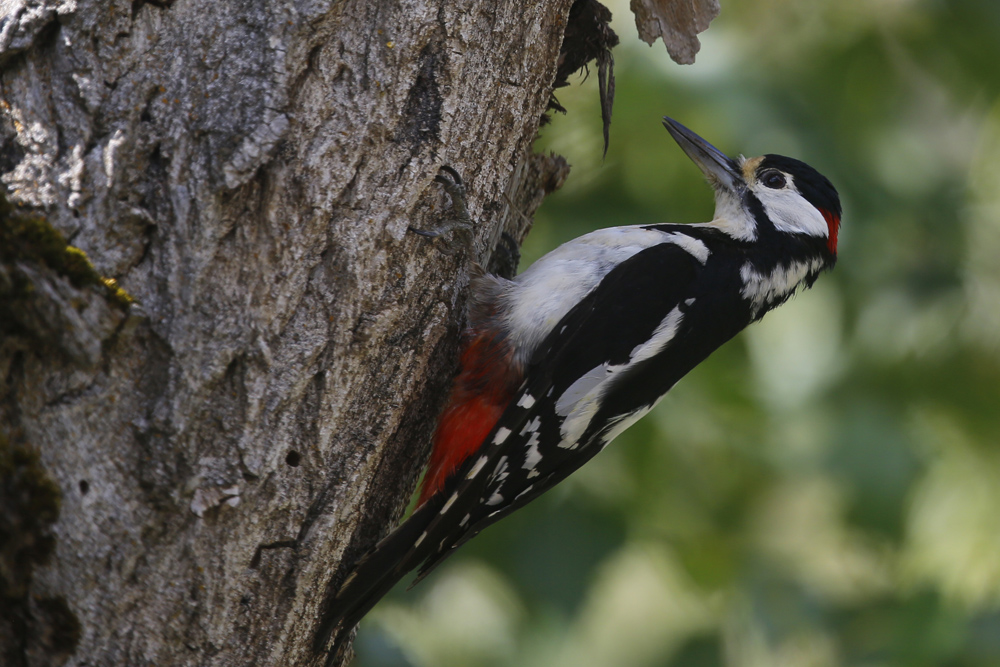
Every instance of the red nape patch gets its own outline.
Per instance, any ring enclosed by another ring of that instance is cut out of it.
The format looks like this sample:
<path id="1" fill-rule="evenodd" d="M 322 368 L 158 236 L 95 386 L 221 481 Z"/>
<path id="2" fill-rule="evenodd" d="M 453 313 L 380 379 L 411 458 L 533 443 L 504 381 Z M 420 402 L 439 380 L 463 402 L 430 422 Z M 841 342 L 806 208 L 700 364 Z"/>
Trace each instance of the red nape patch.
<path id="1" fill-rule="evenodd" d="M 828 210 L 820 208 L 819 210 L 828 224 L 828 248 L 832 254 L 837 255 L 838 235 L 840 223 L 840 218 Z"/>
<path id="2" fill-rule="evenodd" d="M 420 505 L 441 489 L 450 475 L 467 459 L 477 451 L 510 402 L 521 379 L 519 370 L 512 367 L 512 350 L 508 344 L 486 332 L 467 339 L 461 357 L 461 369 L 454 382 L 445 410 L 440 419 L 434 437 L 434 446 L 419 498 Z"/>

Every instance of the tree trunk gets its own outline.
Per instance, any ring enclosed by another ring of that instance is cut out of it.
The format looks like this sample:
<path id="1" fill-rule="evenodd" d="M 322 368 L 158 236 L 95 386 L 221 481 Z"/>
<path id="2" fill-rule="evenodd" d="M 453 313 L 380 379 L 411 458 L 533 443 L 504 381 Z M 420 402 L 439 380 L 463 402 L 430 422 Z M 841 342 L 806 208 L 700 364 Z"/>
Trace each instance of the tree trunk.
<path id="1" fill-rule="evenodd" d="M 0 658 L 3 665 L 321 665 L 310 644 L 327 585 L 398 518 L 418 477 L 453 366 L 470 259 L 407 232 L 408 226 L 430 227 L 444 215 L 449 201 L 432 180 L 443 163 L 461 172 L 468 185 L 481 263 L 504 229 L 520 239 L 542 196 L 565 176 L 564 162 L 530 155 L 530 147 L 552 90 L 570 0 L 473 2 L 435 0 L 196 2 L 165 0 L 12 0 L 0 18 L 0 174 L 12 206 L 0 202 Z"/>

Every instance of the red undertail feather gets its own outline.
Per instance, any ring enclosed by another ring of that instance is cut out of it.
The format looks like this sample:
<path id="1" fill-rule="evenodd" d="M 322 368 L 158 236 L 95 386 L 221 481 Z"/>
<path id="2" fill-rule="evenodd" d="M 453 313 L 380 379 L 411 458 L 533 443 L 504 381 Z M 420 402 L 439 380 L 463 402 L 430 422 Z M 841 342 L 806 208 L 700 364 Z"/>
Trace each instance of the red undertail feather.
<path id="1" fill-rule="evenodd" d="M 836 255 L 837 251 L 838 237 L 840 222 L 840 218 L 833 213 L 825 209 L 819 208 L 820 211 L 828 225 L 828 248 L 832 254 Z"/>
<path id="2" fill-rule="evenodd" d="M 506 342 L 492 332 L 476 332 L 464 342 L 461 358 L 461 369 L 453 384 L 446 408 L 440 419 L 435 433 L 433 449 L 418 503 L 423 503 L 441 489 L 449 476 L 469 457 L 475 453 L 509 404 L 520 381 L 520 372 L 512 366 L 513 349 Z"/>

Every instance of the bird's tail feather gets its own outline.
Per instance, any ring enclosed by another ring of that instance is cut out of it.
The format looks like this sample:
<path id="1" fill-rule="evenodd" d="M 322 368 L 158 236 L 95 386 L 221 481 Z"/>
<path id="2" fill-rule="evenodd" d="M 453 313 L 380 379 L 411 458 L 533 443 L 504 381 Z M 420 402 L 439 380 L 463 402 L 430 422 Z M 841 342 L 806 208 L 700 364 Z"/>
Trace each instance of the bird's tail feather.
<path id="1" fill-rule="evenodd" d="M 429 555 L 429 550 L 417 548 L 421 534 L 436 515 L 443 501 L 441 497 L 432 497 L 414 511 L 410 517 L 384 538 L 358 562 L 354 570 L 340 586 L 336 593 L 324 603 L 322 616 L 313 640 L 313 648 L 318 653 L 326 650 L 332 635 L 334 650 L 360 620 L 401 579 Z"/>

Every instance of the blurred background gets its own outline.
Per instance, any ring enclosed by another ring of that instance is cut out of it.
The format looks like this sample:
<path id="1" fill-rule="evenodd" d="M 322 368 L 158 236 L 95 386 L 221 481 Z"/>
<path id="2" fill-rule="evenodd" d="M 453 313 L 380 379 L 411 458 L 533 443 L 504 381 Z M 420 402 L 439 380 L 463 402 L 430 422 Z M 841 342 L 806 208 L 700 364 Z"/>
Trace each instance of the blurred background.
<path id="1" fill-rule="evenodd" d="M 639 223 L 707 221 L 713 216 L 712 190 L 659 123 L 667 113 L 730 154 L 783 153 L 809 162 L 836 183 L 845 204 L 838 266 L 831 274 L 722 348 L 678 385 L 656 410 L 564 484 L 475 539 L 412 592 L 400 586 L 360 624 L 356 667 L 639 666 L 687 667 L 1000 666 L 1000 161 L 1000 3 L 995 0 L 722 0 L 722 14 L 704 35 L 695 66 L 674 65 L 661 45 L 640 43 L 626 1 L 608 2 L 622 45 L 615 51 L 617 87 L 609 153 L 603 163 L 596 77 L 557 93 L 569 114 L 552 118 L 536 148 L 565 155 L 573 167 L 565 187 L 546 201 L 524 248 L 524 266 L 564 241 L 598 227 Z"/>

